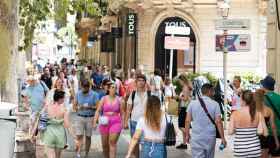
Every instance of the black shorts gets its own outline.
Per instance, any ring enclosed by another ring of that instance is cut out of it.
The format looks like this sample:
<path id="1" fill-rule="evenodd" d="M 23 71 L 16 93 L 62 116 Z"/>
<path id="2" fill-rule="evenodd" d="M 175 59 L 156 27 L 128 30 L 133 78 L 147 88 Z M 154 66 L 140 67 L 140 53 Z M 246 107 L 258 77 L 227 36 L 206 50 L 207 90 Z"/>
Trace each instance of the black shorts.
<path id="1" fill-rule="evenodd" d="M 269 149 L 269 141 L 268 137 L 263 136 L 259 136 L 261 147 L 261 149 Z"/>
<path id="2" fill-rule="evenodd" d="M 275 141 L 273 136 L 268 136 L 268 140 L 269 152 L 272 156 L 280 156 L 280 149 L 276 150 L 275 151 L 276 146 Z M 278 135 L 278 140 L 280 140 L 280 138 Z"/>
<path id="3" fill-rule="evenodd" d="M 185 121 L 187 112 L 186 111 L 186 107 L 180 107 L 179 109 L 178 124 L 179 128 L 185 128 Z"/>

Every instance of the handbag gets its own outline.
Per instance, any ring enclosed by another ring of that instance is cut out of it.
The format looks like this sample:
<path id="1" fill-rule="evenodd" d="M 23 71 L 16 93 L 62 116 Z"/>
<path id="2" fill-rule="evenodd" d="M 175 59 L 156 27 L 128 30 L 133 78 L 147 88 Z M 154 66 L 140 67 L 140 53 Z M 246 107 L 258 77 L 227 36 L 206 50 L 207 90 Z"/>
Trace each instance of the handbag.
<path id="1" fill-rule="evenodd" d="M 167 146 L 174 146 L 176 143 L 176 132 L 172 121 L 172 117 L 169 122 L 165 113 L 166 125 L 165 135 L 164 144 Z"/>
<path id="2" fill-rule="evenodd" d="M 169 115 L 179 116 L 178 115 L 179 105 L 177 104 L 179 104 L 175 99 L 171 99 L 168 104 L 168 106 L 167 111 Z"/>
<path id="3" fill-rule="evenodd" d="M 264 118 L 260 112 L 259 117 L 259 121 L 257 129 L 257 134 L 260 135 L 267 137 L 268 135 L 268 129 L 265 122 Z"/>
<path id="4" fill-rule="evenodd" d="M 108 125 L 109 123 L 109 118 L 108 117 L 103 115 L 103 104 L 101 107 L 101 110 L 98 122 L 100 125 Z M 107 97 L 104 98 L 104 99 L 105 100 Z"/>
<path id="5" fill-rule="evenodd" d="M 99 119 L 99 124 L 104 125 L 108 125 L 109 123 L 109 118 L 106 116 L 100 116 Z"/>
<path id="6" fill-rule="evenodd" d="M 47 123 L 49 119 L 48 118 L 48 113 L 44 110 L 40 112 L 39 117 L 38 130 L 42 132 L 46 130 L 47 126 Z"/>
<path id="7" fill-rule="evenodd" d="M 219 132 L 216 124 L 214 120 L 209 113 L 206 107 L 205 103 L 202 98 L 198 96 L 198 101 L 199 99 L 200 104 L 202 107 L 207 116 L 212 123 L 215 127 L 216 131 L 216 138 L 221 138 L 220 132 Z"/>

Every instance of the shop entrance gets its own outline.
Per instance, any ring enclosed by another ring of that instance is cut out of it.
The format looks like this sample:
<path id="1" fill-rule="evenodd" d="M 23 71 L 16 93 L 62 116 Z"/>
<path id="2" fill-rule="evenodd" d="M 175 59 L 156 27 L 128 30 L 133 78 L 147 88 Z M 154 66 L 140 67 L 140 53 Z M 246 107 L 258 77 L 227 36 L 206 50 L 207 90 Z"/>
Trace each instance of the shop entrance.
<path id="1" fill-rule="evenodd" d="M 168 76 L 170 69 L 170 50 L 168 50 L 164 49 L 164 42 L 165 36 L 171 36 L 167 34 L 165 34 L 165 27 L 168 26 L 173 26 L 190 27 L 191 31 L 190 35 L 174 35 L 177 36 L 186 36 L 190 38 L 190 49 L 188 50 L 174 50 L 173 65 L 172 75 L 173 77 L 177 75 L 178 74 L 178 70 L 185 71 L 195 72 L 196 69 L 195 64 L 196 55 L 195 51 L 196 41 L 195 35 L 192 28 L 191 27 L 188 22 L 183 19 L 179 17 L 169 17 L 162 21 L 157 31 L 155 41 L 155 69 L 160 69 L 165 76 Z"/>

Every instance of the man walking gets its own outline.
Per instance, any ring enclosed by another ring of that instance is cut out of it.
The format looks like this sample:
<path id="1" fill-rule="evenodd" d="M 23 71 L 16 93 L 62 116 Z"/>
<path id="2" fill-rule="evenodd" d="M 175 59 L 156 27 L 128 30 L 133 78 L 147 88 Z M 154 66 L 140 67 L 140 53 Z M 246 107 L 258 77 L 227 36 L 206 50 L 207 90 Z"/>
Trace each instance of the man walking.
<path id="1" fill-rule="evenodd" d="M 125 128 L 129 127 L 128 126 L 128 121 L 130 117 L 129 125 L 130 123 L 130 132 L 131 136 L 133 136 L 135 132 L 137 123 L 139 119 L 140 118 L 144 116 L 144 112 L 147 100 L 149 95 L 150 95 L 150 91 L 147 91 L 146 88 L 146 78 L 144 75 L 140 74 L 139 73 L 136 77 L 136 91 L 133 91 L 129 97 L 127 104 L 128 104 L 127 109 L 126 117 L 125 122 Z M 139 144 L 135 147 L 134 154 L 136 157 L 137 158 L 139 157 Z"/>
<path id="2" fill-rule="evenodd" d="M 191 101 L 189 105 L 187 110 L 186 127 L 186 139 L 189 144 L 190 141 L 192 153 L 192 158 L 214 158 L 216 141 L 216 129 L 215 125 L 211 122 L 204 109 L 199 99 Z M 226 145 L 226 141 L 224 135 L 223 125 L 222 125 L 220 108 L 218 103 L 211 99 L 214 93 L 214 87 L 210 84 L 206 84 L 202 86 L 201 90 L 203 97 L 202 95 L 201 99 L 204 103 L 207 110 L 213 120 L 214 120 L 219 132 L 221 136 L 222 144 Z M 190 137 L 190 124 L 192 121 L 192 129 L 191 140 Z"/>
<path id="3" fill-rule="evenodd" d="M 38 118 L 39 113 L 42 109 L 44 104 L 44 100 L 49 89 L 48 88 L 43 81 L 39 81 L 38 79 L 39 79 L 38 75 L 30 75 L 27 80 L 28 86 L 23 92 L 24 99 L 24 103 L 25 107 L 27 110 L 31 110 L 30 121 L 29 134 L 33 136 L 35 131 L 31 131 L 34 130 L 34 126 L 37 116 Z"/>
<path id="4" fill-rule="evenodd" d="M 98 101 L 98 94 L 92 90 L 91 89 L 91 85 L 89 81 L 88 80 L 84 80 L 81 84 L 82 88 L 76 95 L 75 102 L 73 106 L 75 112 L 76 110 L 77 112 L 77 116 L 75 124 L 75 130 L 77 138 L 76 143 L 76 158 L 80 158 L 81 156 L 81 148 L 84 136 L 85 135 L 86 136 L 85 147 L 85 157 L 87 158 L 88 156 L 91 144 L 91 138 L 93 130 L 93 118 L 95 113 L 96 107 L 96 105 Z"/>
<path id="5" fill-rule="evenodd" d="M 52 77 L 50 71 L 48 67 L 46 67 L 43 69 L 43 73 L 40 79 L 42 81 L 47 85 L 48 89 L 51 89 L 52 87 Z"/>
<path id="6" fill-rule="evenodd" d="M 265 92 L 265 104 L 272 109 L 274 113 L 275 123 L 276 127 L 274 127 L 268 126 L 269 130 L 269 134 L 268 139 L 270 145 L 269 146 L 269 153 L 271 153 L 271 156 L 274 157 L 280 157 L 280 151 L 279 147 L 277 150 L 276 145 L 274 137 L 273 139 L 272 128 L 277 128 L 277 132 L 278 140 L 280 140 L 280 95 L 274 92 L 275 86 L 275 81 L 271 76 L 267 76 L 262 80 L 261 81 L 261 85 Z"/>

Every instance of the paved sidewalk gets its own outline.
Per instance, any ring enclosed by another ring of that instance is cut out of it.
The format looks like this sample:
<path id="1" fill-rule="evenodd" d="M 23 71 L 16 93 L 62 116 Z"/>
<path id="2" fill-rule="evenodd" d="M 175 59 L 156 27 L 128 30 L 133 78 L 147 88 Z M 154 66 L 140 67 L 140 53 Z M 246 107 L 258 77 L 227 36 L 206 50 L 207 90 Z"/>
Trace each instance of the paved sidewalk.
<path id="1" fill-rule="evenodd" d="M 130 140 L 129 132 L 127 130 L 123 132 L 118 142 L 118 151 L 117 158 L 124 158 L 126 154 L 128 146 L 128 144 Z M 89 158 L 101 158 L 103 157 L 102 153 L 102 149 L 100 136 L 96 131 L 95 134 L 92 138 L 92 147 L 91 152 Z M 174 148 L 176 147 L 168 147 L 168 158 L 191 158 L 191 152 L 190 148 L 187 150 L 179 150 Z M 231 139 L 230 141 L 228 137 L 228 146 L 224 151 L 219 151 L 218 149 L 218 145 L 220 144 L 219 140 L 217 141 L 216 154 L 215 158 L 231 158 L 233 157 L 232 152 L 232 141 Z M 65 151 L 63 154 L 63 158 L 74 158 L 74 152 L 69 151 Z M 181 137 L 181 135 L 179 135 L 178 140 L 177 142 L 180 143 L 182 139 L 180 139 Z"/>

